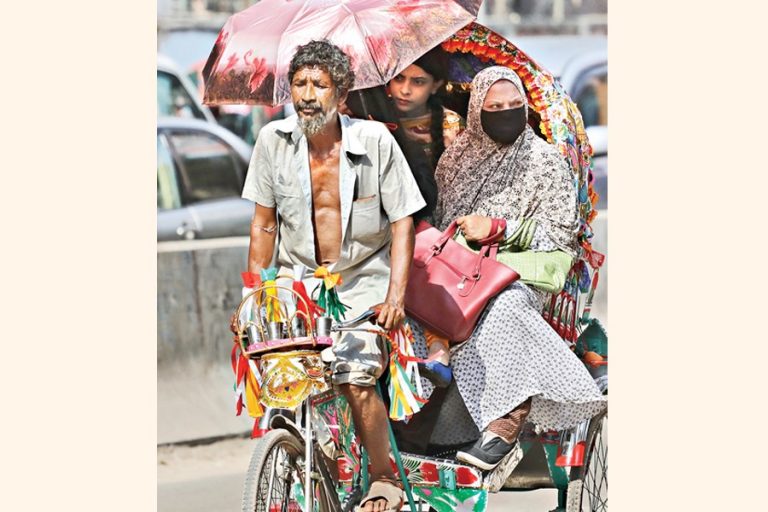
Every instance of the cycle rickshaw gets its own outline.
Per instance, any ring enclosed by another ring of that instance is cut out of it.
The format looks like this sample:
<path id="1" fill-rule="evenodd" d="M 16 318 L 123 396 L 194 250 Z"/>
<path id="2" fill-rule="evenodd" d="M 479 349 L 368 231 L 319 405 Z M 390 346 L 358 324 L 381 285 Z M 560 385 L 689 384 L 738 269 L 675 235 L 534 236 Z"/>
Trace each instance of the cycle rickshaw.
<path id="1" fill-rule="evenodd" d="M 272 312 L 281 311 L 282 327 L 259 312 L 250 321 L 239 322 L 232 359 L 235 372 L 249 412 L 267 406 L 271 408 L 260 424 L 270 430 L 257 441 L 245 481 L 243 511 L 351 511 L 367 489 L 367 457 L 355 438 L 349 406 L 330 386 L 328 366 L 319 354 L 332 344 L 331 331 L 367 328 L 359 326 L 366 318 L 334 324 L 328 319 L 318 324 L 303 296 L 290 287 L 273 284 L 256 288 L 242 299 L 237 315 L 251 307 L 258 312 L 271 303 Z M 553 296 L 543 316 L 581 358 L 603 391 L 607 394 L 607 337 L 597 321 L 590 319 L 591 301 L 604 257 L 591 249 L 591 224 L 597 197 L 591 187 L 591 149 L 577 108 L 553 77 L 512 44 L 481 25 L 472 23 L 442 44 L 443 49 L 456 56 L 452 87 L 459 112 L 472 75 L 487 65 L 506 65 L 516 71 L 525 85 L 538 133 L 557 147 L 574 172 L 574 183 L 579 193 L 581 226 L 579 240 L 582 250 L 567 279 L 563 291 Z M 407 493 L 406 507 L 419 511 L 486 510 L 488 492 L 545 488 L 558 489 L 558 510 L 607 510 L 607 410 L 567 432 L 541 431 L 525 428 L 516 447 L 493 472 L 484 472 L 452 460 L 398 452 L 391 426 L 392 461 Z M 380 333 L 390 340 L 392 354 L 409 355 L 406 334 Z M 294 308 L 274 292 L 279 288 L 296 302 Z M 413 376 L 403 364 L 404 379 Z"/>

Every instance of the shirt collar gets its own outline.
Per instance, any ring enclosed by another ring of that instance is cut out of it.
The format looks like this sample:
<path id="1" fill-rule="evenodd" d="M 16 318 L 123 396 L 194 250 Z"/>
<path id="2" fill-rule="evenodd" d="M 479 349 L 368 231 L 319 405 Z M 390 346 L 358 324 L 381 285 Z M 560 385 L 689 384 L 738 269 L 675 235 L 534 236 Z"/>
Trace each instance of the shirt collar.
<path id="1" fill-rule="evenodd" d="M 349 130 L 351 119 L 347 116 L 343 114 L 339 114 L 342 134 L 342 146 L 345 152 L 351 154 L 361 156 L 366 153 L 365 149 L 363 145 L 355 134 Z M 297 123 L 298 118 L 297 113 L 281 120 L 276 121 L 275 128 L 282 133 L 287 135 L 291 134 L 291 139 L 294 144 L 298 142 L 304 135 Z"/>

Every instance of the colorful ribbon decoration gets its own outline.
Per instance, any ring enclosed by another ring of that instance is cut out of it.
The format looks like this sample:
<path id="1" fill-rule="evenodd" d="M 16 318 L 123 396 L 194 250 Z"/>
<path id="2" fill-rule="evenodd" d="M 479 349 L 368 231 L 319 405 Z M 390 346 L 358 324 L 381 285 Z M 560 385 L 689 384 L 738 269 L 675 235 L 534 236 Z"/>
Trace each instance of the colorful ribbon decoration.
<path id="1" fill-rule="evenodd" d="M 264 415 L 264 410 L 260 402 L 259 398 L 261 394 L 261 377 L 255 362 L 247 358 L 242 354 L 239 343 L 235 337 L 235 343 L 231 355 L 231 363 L 236 378 L 234 386 L 236 398 L 236 415 L 240 416 L 244 407 L 247 410 L 248 414 L 255 419 L 254 432 L 254 436 L 258 428 L 259 418 Z"/>
<path id="2" fill-rule="evenodd" d="M 413 339 L 413 334 L 409 325 L 405 324 L 397 330 L 390 331 L 388 338 L 391 344 L 388 383 L 388 388 L 390 399 L 390 405 L 389 418 L 400 421 L 409 418 L 420 410 L 428 401 L 420 397 L 422 393 L 421 382 L 417 363 L 423 360 L 416 357 L 412 347 Z"/>
<path id="3" fill-rule="evenodd" d="M 304 323 L 308 333 L 312 328 L 312 319 L 322 315 L 325 311 L 321 308 L 310 298 L 302 281 L 293 281 L 292 288 L 303 300 L 297 300 L 296 309 L 297 307 L 297 313 Z"/>
<path id="4" fill-rule="evenodd" d="M 278 298 L 278 290 L 275 286 L 278 272 L 278 268 L 272 267 L 260 270 L 262 284 L 265 289 L 266 297 L 266 305 L 267 321 L 271 322 L 276 321 L 278 322 L 282 320 L 280 308 L 280 302 Z"/>
<path id="5" fill-rule="evenodd" d="M 241 276 L 243 283 L 243 285 L 247 288 L 255 289 L 261 285 L 261 281 L 260 276 L 256 274 L 249 271 L 241 272 Z"/>
<path id="6" fill-rule="evenodd" d="M 314 277 L 323 280 L 318 285 L 313 292 L 318 291 L 318 295 L 317 304 L 327 315 L 331 316 L 338 322 L 345 318 L 345 314 L 349 307 L 341 302 L 338 295 L 337 286 L 342 284 L 342 278 L 340 273 L 331 274 L 325 266 L 319 266 L 314 273 Z"/>

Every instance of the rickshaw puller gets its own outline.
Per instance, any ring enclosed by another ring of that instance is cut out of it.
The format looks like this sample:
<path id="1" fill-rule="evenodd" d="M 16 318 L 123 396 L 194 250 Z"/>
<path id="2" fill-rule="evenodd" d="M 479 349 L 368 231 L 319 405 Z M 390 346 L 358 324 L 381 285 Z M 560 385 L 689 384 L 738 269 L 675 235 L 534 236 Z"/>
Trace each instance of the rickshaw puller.
<path id="1" fill-rule="evenodd" d="M 328 41 L 313 41 L 298 48 L 291 62 L 288 75 L 296 115 L 268 124 L 260 131 L 249 167 L 242 196 L 256 203 L 251 229 L 248 270 L 255 273 L 271 264 L 277 234 L 280 239 L 276 262 L 283 267 L 301 264 L 311 269 L 321 264 L 343 275 L 343 283 L 339 288 L 340 299 L 350 307 L 350 318 L 373 306 L 379 311 L 377 321 L 386 329 L 391 329 L 404 320 L 404 297 L 414 244 L 413 213 L 426 206 L 403 154 L 385 125 L 373 121 L 353 120 L 337 112 L 354 82 L 348 56 Z M 362 502 L 363 510 L 399 510 L 403 503 L 403 495 L 390 465 L 386 408 L 373 387 L 386 365 L 386 350 L 381 339 L 370 333 L 346 332 L 334 344 L 333 381 L 350 402 L 356 430 L 370 458 L 372 483 L 367 497 Z"/>

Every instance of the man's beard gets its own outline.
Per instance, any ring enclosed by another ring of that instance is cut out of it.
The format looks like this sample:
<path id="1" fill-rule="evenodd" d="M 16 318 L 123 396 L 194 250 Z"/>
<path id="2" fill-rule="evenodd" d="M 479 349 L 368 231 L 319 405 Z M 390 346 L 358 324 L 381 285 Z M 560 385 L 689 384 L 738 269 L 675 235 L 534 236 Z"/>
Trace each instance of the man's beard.
<path id="1" fill-rule="evenodd" d="M 335 107 L 326 112 L 319 108 L 319 113 L 315 114 L 310 117 L 305 117 L 301 114 L 298 115 L 298 125 L 299 127 L 307 137 L 311 137 L 319 133 L 334 119 L 338 109 Z M 297 111 L 303 108 L 311 107 L 312 106 L 299 104 L 295 106 Z"/>

